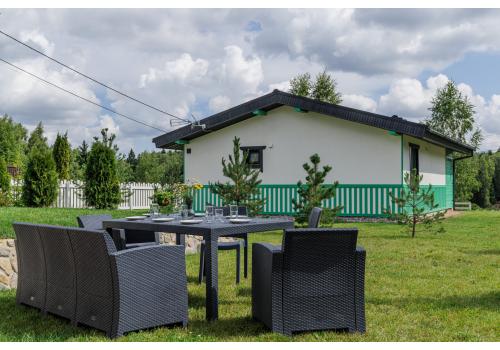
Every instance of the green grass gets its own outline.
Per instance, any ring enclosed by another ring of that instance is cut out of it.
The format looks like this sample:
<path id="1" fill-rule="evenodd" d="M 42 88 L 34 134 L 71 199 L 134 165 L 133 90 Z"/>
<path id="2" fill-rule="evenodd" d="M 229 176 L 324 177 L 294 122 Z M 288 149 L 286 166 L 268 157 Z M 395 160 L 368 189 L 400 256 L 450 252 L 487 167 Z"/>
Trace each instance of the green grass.
<path id="1" fill-rule="evenodd" d="M 367 334 L 347 334 L 332 332 L 319 332 L 299 334 L 290 338 L 270 332 L 258 323 L 251 320 L 251 279 L 245 280 L 237 287 L 234 282 L 234 252 L 220 252 L 220 274 L 219 281 L 220 303 L 220 319 L 215 322 L 205 322 L 204 286 L 196 283 L 198 267 L 198 255 L 187 256 L 187 265 L 189 297 L 189 324 L 186 329 L 165 327 L 152 330 L 129 333 L 117 341 L 367 341 L 500 341 L 500 212 L 486 211 L 475 211 L 445 220 L 446 234 L 419 233 L 415 239 L 409 238 L 398 225 L 378 223 L 338 224 L 339 228 L 357 226 L 360 232 L 359 245 L 363 245 L 367 252 L 366 277 L 366 314 Z M 107 340 L 99 331 L 71 327 L 66 321 L 50 316 L 45 317 L 35 310 L 15 305 L 15 291 L 0 292 L 0 341 L 103 341 Z M 14 220 L 28 220 L 23 214 L 31 211 L 29 220 L 34 221 L 72 224 L 77 211 L 63 210 L 8 209 L 9 218 L 3 217 L 4 210 L 1 215 L 2 227 Z M 251 234 L 251 241 L 281 242 L 281 233 Z M 54 221 L 49 221 L 49 212 Z"/>
<path id="2" fill-rule="evenodd" d="M 24 222 L 28 222 L 66 226 L 77 226 L 77 222 L 76 217 L 80 215 L 95 214 L 110 214 L 115 218 L 120 218 L 133 215 L 139 215 L 150 210 L 104 210 L 82 209 L 41 208 L 6 207 L 0 207 L 0 239 L 5 238 L 14 238 L 14 232 L 12 226 L 12 222 L 17 221 Z"/>

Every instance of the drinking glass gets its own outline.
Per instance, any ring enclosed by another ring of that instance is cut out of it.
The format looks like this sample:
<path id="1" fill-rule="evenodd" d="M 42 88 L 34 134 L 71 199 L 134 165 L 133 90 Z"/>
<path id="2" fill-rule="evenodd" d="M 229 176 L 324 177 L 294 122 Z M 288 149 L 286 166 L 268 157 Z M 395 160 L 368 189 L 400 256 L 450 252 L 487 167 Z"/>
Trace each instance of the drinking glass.
<path id="1" fill-rule="evenodd" d="M 223 222 L 223 209 L 215 209 L 215 217 L 216 221 Z"/>
<path id="2" fill-rule="evenodd" d="M 209 223 L 211 223 L 213 219 L 214 213 L 214 207 L 210 205 L 208 205 L 205 207 L 206 221 Z"/>
<path id="3" fill-rule="evenodd" d="M 189 213 L 188 206 L 186 205 L 182 205 L 181 217 L 184 219 L 187 219 L 189 215 Z"/>
<path id="4" fill-rule="evenodd" d="M 230 217 L 233 218 L 237 218 L 238 216 L 238 206 L 236 205 L 231 205 L 229 206 L 230 210 Z"/>
<path id="5" fill-rule="evenodd" d="M 159 205 L 156 203 L 152 203 L 150 206 L 150 214 L 152 218 L 159 216 Z"/>

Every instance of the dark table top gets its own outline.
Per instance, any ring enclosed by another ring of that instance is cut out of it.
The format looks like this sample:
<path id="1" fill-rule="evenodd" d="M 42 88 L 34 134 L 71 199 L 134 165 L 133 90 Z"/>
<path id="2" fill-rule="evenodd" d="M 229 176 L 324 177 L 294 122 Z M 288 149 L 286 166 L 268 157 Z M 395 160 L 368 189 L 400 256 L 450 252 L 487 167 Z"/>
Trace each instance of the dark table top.
<path id="1" fill-rule="evenodd" d="M 117 219 L 107 220 L 103 222 L 103 229 L 113 228 L 162 232 L 176 233 L 205 236 L 214 235 L 219 236 L 243 233 L 262 232 L 267 231 L 289 229 L 294 228 L 294 221 L 289 218 L 264 218 L 258 217 L 254 218 L 250 218 L 250 222 L 246 223 L 232 223 L 225 217 L 222 222 L 214 221 L 208 224 L 202 216 L 202 218 L 196 218 L 204 221 L 198 224 L 181 224 L 177 218 L 173 221 L 167 222 L 155 222 L 150 218 L 136 221 L 132 221 L 124 219 Z"/>

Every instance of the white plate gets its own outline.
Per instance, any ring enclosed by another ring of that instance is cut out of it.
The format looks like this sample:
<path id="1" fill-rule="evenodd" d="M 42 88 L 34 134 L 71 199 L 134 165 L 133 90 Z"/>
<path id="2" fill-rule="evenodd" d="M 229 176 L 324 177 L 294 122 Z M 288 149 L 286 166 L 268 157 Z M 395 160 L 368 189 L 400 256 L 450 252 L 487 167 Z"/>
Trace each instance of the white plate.
<path id="1" fill-rule="evenodd" d="M 174 220 L 174 218 L 170 217 L 165 217 L 161 218 L 153 218 L 152 221 L 155 222 L 169 222 Z"/>
<path id="2" fill-rule="evenodd" d="M 244 219 L 249 217 L 245 215 L 238 215 L 237 219 L 238 218 L 241 218 Z M 230 219 L 233 217 L 229 216 L 224 216 L 228 219 Z"/>
<path id="3" fill-rule="evenodd" d="M 252 220 L 247 218 L 246 219 L 244 218 L 235 218 L 228 220 L 232 223 L 238 224 L 239 223 L 248 223 Z"/>
<path id="4" fill-rule="evenodd" d="M 146 218 L 146 216 L 129 216 L 131 217 L 126 217 L 126 220 L 133 221 L 142 220 Z"/>
<path id="5" fill-rule="evenodd" d="M 195 219 L 189 219 L 185 220 L 181 220 L 180 223 L 183 224 L 189 225 L 190 224 L 198 224 L 203 222 L 203 220 Z"/>
<path id="6" fill-rule="evenodd" d="M 195 213 L 194 216 L 197 217 L 205 217 L 205 214 L 203 213 Z"/>

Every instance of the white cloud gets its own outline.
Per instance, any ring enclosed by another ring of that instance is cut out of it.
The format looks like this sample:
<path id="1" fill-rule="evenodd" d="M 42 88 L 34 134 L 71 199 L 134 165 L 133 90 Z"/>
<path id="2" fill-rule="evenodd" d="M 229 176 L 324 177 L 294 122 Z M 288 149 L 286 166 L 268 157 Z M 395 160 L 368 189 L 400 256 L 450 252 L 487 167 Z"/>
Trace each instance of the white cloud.
<path id="1" fill-rule="evenodd" d="M 254 94 L 258 92 L 258 88 L 263 79 L 263 72 L 260 58 L 256 56 L 245 57 L 241 48 L 235 45 L 231 45 L 224 48 L 226 54 L 222 64 L 222 72 L 225 83 L 236 88 L 240 89 L 241 93 L 246 94 Z"/>
<path id="2" fill-rule="evenodd" d="M 140 76 L 140 88 L 144 87 L 149 83 L 159 80 L 174 80 L 176 83 L 185 84 L 198 81 L 205 77 L 207 73 L 209 62 L 203 59 L 199 59 L 193 60 L 190 54 L 185 53 L 175 60 L 166 62 L 163 70 L 161 69 L 149 68 L 149 72 Z"/>
<path id="3" fill-rule="evenodd" d="M 377 102 L 371 98 L 365 96 L 350 94 L 346 94 L 342 96 L 343 101 L 342 105 L 371 112 L 375 112 L 377 109 Z"/>
<path id="4" fill-rule="evenodd" d="M 231 101 L 229 97 L 221 95 L 218 95 L 210 99 L 209 104 L 209 109 L 214 113 L 222 111 L 231 107 Z"/>
<path id="5" fill-rule="evenodd" d="M 20 40 L 30 45 L 34 44 L 37 46 L 46 54 L 50 56 L 53 54 L 55 44 L 51 42 L 41 33 L 37 29 L 32 31 L 22 31 L 20 34 Z"/>
<path id="6" fill-rule="evenodd" d="M 429 102 L 436 89 L 444 84 L 448 78 L 439 72 L 468 53 L 496 52 L 500 49 L 499 24 L 500 10 L 395 10 L 355 9 L 283 10 L 279 9 L 139 10 L 114 9 L 110 10 L 4 9 L 2 13 L 2 29 L 40 50 L 120 90 L 171 113 L 184 117 L 192 113 L 199 118 L 276 89 L 288 90 L 290 77 L 308 71 L 314 76 L 325 68 L 337 79 L 339 89 L 344 95 L 344 105 L 390 115 L 397 114 L 408 119 L 419 120 L 428 115 Z M 42 119 L 50 137 L 67 129 L 74 145 L 97 134 L 104 120 L 117 126 L 119 144 L 125 147 L 135 146 L 137 151 L 154 148 L 151 139 L 162 133 L 103 111 L 0 65 L 0 112 L 6 112 L 31 128 Z M 0 41 L 0 49 L 3 57 L 92 100 L 108 105 L 125 114 L 165 130 L 170 130 L 169 117 L 128 100 L 65 70 L 16 43 L 5 38 Z M 478 87 L 461 84 L 460 88 L 476 106 L 477 117 L 487 137 L 485 144 L 494 144 L 500 134 L 499 114 L 500 106 L 500 90 L 494 96 L 482 96 L 473 90 Z M 252 21 L 258 30 L 248 32 L 248 23 Z M 416 78 L 425 74 L 433 75 L 424 82 Z M 24 19 L 21 27 L 18 18 Z"/>

